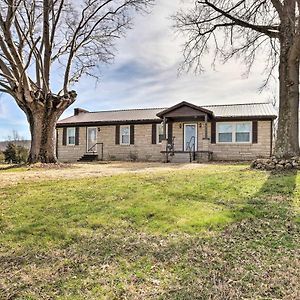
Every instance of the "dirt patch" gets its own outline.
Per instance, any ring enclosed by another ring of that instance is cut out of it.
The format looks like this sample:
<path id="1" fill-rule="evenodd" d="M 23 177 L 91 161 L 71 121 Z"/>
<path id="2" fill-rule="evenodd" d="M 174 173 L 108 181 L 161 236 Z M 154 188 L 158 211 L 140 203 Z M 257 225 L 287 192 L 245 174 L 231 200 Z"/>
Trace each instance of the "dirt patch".
<path id="1" fill-rule="evenodd" d="M 177 170 L 188 170 L 206 168 L 210 166 L 209 164 L 170 164 L 156 163 L 124 162 L 113 162 L 111 163 L 68 164 L 63 167 L 60 165 L 57 169 L 56 167 L 50 168 L 39 168 L 28 166 L 0 171 L 0 187 L 18 184 L 23 182 L 32 181 L 63 179 L 73 179 L 93 177 L 109 176 L 127 173 L 146 173 L 163 172 Z"/>

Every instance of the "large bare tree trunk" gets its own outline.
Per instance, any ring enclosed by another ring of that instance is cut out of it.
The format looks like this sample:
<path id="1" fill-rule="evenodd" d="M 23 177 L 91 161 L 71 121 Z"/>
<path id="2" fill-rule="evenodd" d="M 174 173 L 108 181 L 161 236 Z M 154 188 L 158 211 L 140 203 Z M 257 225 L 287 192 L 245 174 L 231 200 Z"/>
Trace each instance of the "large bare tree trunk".
<path id="1" fill-rule="evenodd" d="M 299 138 L 298 134 L 299 120 L 299 57 L 298 53 L 299 49 L 292 44 L 289 34 L 286 34 L 284 38 L 281 38 L 280 45 L 281 46 L 279 72 L 280 97 L 279 98 L 279 115 L 277 137 L 275 147 L 275 156 L 285 158 L 296 156 L 299 156 Z"/>
<path id="2" fill-rule="evenodd" d="M 57 119 L 57 112 L 53 111 L 52 113 L 42 110 L 37 110 L 32 112 L 28 118 L 29 120 L 31 135 L 31 145 L 30 154 L 28 160 L 29 163 L 43 162 L 46 163 L 53 163 L 57 162 L 56 151 L 56 141 L 55 130 Z"/>
<path id="3" fill-rule="evenodd" d="M 40 96 L 32 101 L 24 107 L 21 107 L 25 113 L 30 124 L 31 140 L 31 147 L 28 160 L 29 163 L 35 163 L 39 162 L 48 163 L 57 163 L 56 150 L 56 124 L 63 111 L 75 101 L 76 94 L 73 90 L 67 95 L 60 97 L 50 94 L 43 98 Z"/>

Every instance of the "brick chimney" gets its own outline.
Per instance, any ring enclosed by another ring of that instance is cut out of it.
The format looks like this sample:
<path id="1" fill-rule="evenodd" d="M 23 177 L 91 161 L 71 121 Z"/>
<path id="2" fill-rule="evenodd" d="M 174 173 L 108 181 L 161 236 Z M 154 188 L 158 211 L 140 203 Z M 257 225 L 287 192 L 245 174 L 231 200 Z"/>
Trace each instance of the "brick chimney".
<path id="1" fill-rule="evenodd" d="M 87 113 L 90 112 L 86 110 L 81 108 L 74 108 L 74 116 L 78 115 L 82 113 Z"/>

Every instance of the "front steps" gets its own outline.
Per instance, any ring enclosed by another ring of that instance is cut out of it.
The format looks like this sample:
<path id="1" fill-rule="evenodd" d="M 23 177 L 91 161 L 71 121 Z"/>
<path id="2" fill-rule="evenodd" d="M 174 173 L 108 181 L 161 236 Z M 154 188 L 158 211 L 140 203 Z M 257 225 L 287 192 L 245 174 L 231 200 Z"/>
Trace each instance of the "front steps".
<path id="1" fill-rule="evenodd" d="M 88 153 L 84 154 L 79 160 L 78 158 L 78 162 L 89 162 L 98 161 L 98 154 L 91 153 Z"/>
<path id="2" fill-rule="evenodd" d="M 190 154 L 189 152 L 181 151 L 174 151 L 174 155 L 173 156 L 169 155 L 168 157 L 168 161 L 172 163 L 190 163 Z M 192 159 L 191 163 L 196 163 L 207 162 L 212 160 L 212 152 L 208 151 L 196 151 L 195 153 L 191 153 Z M 164 162 L 166 159 L 166 152 L 164 151 L 162 151 L 163 159 Z"/>

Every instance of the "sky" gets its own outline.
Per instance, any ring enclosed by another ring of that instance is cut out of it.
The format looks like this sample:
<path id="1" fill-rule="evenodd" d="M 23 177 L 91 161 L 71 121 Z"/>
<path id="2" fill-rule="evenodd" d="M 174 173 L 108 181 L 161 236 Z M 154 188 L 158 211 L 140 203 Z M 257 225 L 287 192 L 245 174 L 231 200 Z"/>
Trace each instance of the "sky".
<path id="1" fill-rule="evenodd" d="M 107 66 L 100 66 L 101 74 L 99 83 L 90 78 L 82 78 L 74 88 L 77 92 L 78 97 L 76 102 L 63 114 L 62 118 L 72 115 L 74 107 L 79 107 L 92 111 L 135 108 L 162 107 L 172 106 L 183 100 L 198 105 L 244 103 L 272 101 L 277 92 L 275 85 L 259 93 L 259 89 L 265 77 L 264 72 L 263 56 L 254 66 L 248 77 L 243 76 L 245 68 L 240 61 L 232 61 L 224 65 L 218 64 L 215 70 L 209 68 L 212 57 L 208 54 L 205 58 L 207 67 L 204 73 L 198 74 L 177 72 L 183 57 L 181 50 L 185 38 L 177 34 L 172 27 L 173 23 L 170 16 L 181 8 L 187 8 L 195 1 L 185 0 L 157 0 L 155 6 L 151 9 L 151 13 L 135 16 L 133 28 L 127 32 L 126 37 L 119 40 L 116 45 L 117 51 L 114 63 Z M 30 138 L 29 128 L 25 115 L 16 105 L 13 99 L 5 95 L 0 95 L 0 140 L 5 140 L 15 130 L 26 139 Z"/>

